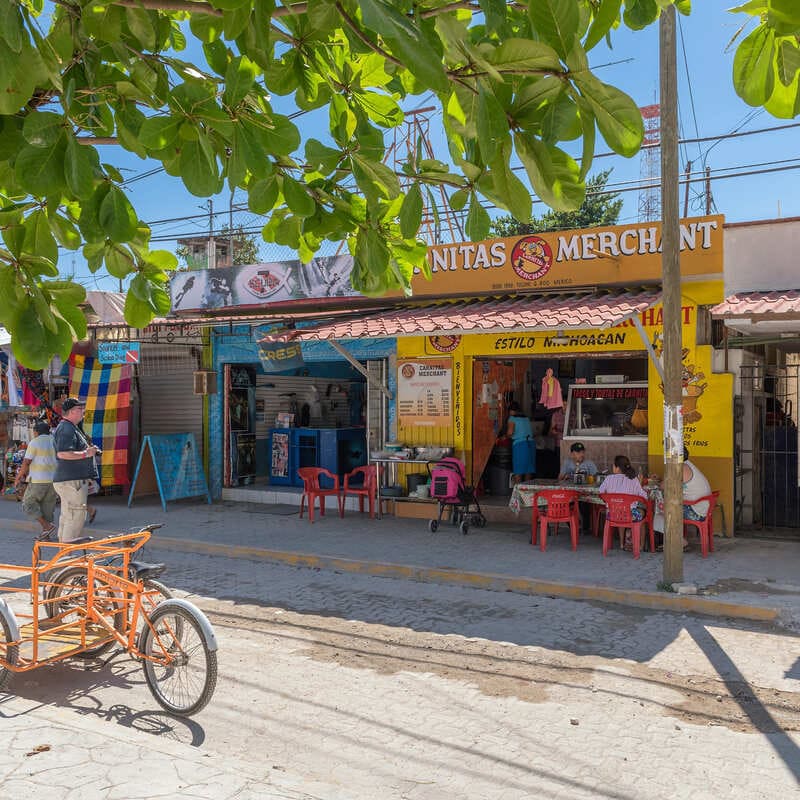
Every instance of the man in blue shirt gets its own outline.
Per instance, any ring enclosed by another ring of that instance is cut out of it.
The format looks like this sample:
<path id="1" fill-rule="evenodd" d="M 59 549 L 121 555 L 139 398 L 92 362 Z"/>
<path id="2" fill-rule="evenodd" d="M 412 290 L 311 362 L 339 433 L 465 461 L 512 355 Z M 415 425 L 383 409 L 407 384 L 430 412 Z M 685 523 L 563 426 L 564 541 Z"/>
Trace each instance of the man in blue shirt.
<path id="1" fill-rule="evenodd" d="M 559 480 L 574 480 L 576 473 L 595 476 L 599 473 L 596 465 L 590 460 L 586 459 L 585 450 L 585 445 L 581 442 L 574 442 L 570 448 L 570 457 L 566 459 L 562 465 Z"/>

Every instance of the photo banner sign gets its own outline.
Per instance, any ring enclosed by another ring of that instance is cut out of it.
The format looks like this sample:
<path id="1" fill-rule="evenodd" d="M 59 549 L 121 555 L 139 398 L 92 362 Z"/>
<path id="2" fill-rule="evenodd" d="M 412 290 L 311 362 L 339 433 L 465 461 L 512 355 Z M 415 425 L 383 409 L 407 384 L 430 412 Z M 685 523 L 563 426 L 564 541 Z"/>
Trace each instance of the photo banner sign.
<path id="1" fill-rule="evenodd" d="M 661 280 L 661 223 L 649 222 L 571 230 L 430 246 L 427 253 L 430 279 L 417 270 L 410 285 L 414 298 L 436 297 L 494 292 L 508 294 L 570 288 L 638 284 Z M 173 312 L 231 307 L 261 307 L 274 303 L 300 302 L 314 299 L 351 304 L 364 297 L 351 287 L 352 255 L 314 257 L 307 265 L 295 260 L 172 273 L 170 287 Z M 680 227 L 681 275 L 685 277 L 723 275 L 723 215 L 681 219 Z M 400 291 L 386 293 L 386 298 L 403 298 Z"/>
<path id="2" fill-rule="evenodd" d="M 402 360 L 398 361 L 397 401 L 398 421 L 401 426 L 424 427 L 442 426 L 449 427 L 452 423 L 452 382 L 453 370 L 451 357 L 440 359 L 430 359 Z"/>
<path id="3" fill-rule="evenodd" d="M 268 304 L 316 298 L 354 297 L 360 295 L 350 286 L 350 275 L 354 259 L 349 255 L 315 257 L 307 265 L 295 260 L 226 267 L 215 269 L 186 271 L 173 273 L 170 282 L 172 312 L 230 307 L 262 306 Z"/>

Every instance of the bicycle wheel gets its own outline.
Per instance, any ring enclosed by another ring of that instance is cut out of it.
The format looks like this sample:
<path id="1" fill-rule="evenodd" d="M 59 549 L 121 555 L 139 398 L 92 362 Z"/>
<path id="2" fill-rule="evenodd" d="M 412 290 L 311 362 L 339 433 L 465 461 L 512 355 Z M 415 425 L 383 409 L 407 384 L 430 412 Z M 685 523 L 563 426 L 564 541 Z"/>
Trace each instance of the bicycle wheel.
<path id="1" fill-rule="evenodd" d="M 12 640 L 11 627 L 4 615 L 0 612 L 0 636 L 2 636 L 2 648 L 0 648 L 0 659 L 11 665 L 15 665 L 18 660 L 18 646 L 9 644 Z M 6 667 L 0 667 L 0 692 L 5 691 L 9 684 L 13 675 L 12 671 Z"/>
<path id="2" fill-rule="evenodd" d="M 46 590 L 45 609 L 48 617 L 54 617 L 60 613 L 65 612 L 61 619 L 64 623 L 77 622 L 80 617 L 77 611 L 70 613 L 68 609 L 82 605 L 79 597 L 70 598 L 69 596 L 87 590 L 87 568 L 75 565 L 64 569 L 53 577 L 53 583 Z M 113 613 L 113 625 L 117 631 L 124 632 L 125 625 L 123 604 L 117 592 L 99 579 L 94 579 L 95 607 L 106 617 Z M 94 647 L 85 649 L 74 657 L 90 659 L 103 654 L 113 647 L 117 642 L 113 639 Z"/>
<path id="3" fill-rule="evenodd" d="M 150 625 L 146 626 L 141 634 L 140 651 L 144 658 L 143 668 L 146 681 L 156 701 L 167 711 L 184 716 L 195 714 L 208 703 L 215 689 L 217 674 L 216 642 L 209 642 L 210 624 L 191 606 L 180 601 L 167 601 L 160 604 L 150 616 Z M 149 659 L 166 660 L 167 663 L 158 663 Z"/>

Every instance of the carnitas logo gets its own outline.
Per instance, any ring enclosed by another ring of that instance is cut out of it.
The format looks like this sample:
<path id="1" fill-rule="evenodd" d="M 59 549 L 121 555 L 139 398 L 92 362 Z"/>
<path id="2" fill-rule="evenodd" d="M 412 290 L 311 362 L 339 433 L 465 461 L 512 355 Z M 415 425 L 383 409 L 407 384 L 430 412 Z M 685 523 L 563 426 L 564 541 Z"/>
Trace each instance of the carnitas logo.
<path id="1" fill-rule="evenodd" d="M 246 287 L 253 295 L 260 299 L 264 299 L 278 291 L 284 282 L 284 278 L 274 274 L 270 269 L 261 269 L 246 281 Z"/>
<path id="2" fill-rule="evenodd" d="M 453 352 L 459 345 L 461 338 L 460 336 L 448 335 L 438 335 L 436 336 L 430 336 L 429 339 L 432 347 L 439 352 L 446 353 Z"/>
<path id="3" fill-rule="evenodd" d="M 526 236 L 516 242 L 511 252 L 511 262 L 514 272 L 520 277 L 530 282 L 541 278 L 550 270 L 553 260 L 552 250 L 549 244 L 543 239 L 537 236 Z"/>

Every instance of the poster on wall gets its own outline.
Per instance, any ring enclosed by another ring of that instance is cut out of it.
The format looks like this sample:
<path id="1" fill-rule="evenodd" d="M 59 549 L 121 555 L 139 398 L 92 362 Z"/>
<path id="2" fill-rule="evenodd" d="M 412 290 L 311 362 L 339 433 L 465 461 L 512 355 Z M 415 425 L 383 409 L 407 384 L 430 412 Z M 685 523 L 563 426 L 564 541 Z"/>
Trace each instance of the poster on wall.
<path id="1" fill-rule="evenodd" d="M 289 433 L 273 432 L 271 438 L 271 448 L 270 477 L 289 477 Z"/>
<path id="2" fill-rule="evenodd" d="M 399 423 L 403 426 L 450 426 L 452 422 L 452 358 L 440 359 L 410 359 L 398 360 L 398 386 L 397 403 Z"/>
<path id="3" fill-rule="evenodd" d="M 240 433 L 236 435 L 236 471 L 238 479 L 256 476 L 256 439 L 255 434 L 249 433 Z"/>
<path id="4" fill-rule="evenodd" d="M 230 420 L 230 427 L 231 431 L 247 431 L 249 428 L 249 391 L 245 389 L 231 389 L 229 396 Z"/>

